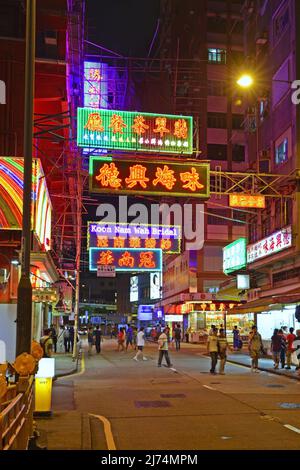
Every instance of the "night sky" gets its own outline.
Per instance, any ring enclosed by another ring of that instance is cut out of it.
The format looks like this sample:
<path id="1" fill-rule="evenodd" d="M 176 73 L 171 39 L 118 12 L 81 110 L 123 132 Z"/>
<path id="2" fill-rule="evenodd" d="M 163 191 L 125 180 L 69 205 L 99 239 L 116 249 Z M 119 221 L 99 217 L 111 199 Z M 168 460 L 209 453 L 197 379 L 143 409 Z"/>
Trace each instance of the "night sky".
<path id="1" fill-rule="evenodd" d="M 142 57 L 147 57 L 151 42 L 155 32 L 159 15 L 159 0 L 87 0 L 87 10 L 88 28 L 87 39 L 113 51 L 125 56 Z M 155 42 L 152 52 L 159 43 Z"/>

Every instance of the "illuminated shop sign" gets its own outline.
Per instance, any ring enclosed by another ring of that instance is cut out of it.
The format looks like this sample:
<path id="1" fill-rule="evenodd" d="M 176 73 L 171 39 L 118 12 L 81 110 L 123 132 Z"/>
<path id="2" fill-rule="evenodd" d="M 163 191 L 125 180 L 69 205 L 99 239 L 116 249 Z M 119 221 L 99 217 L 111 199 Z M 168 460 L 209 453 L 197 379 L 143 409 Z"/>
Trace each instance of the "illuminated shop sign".
<path id="1" fill-rule="evenodd" d="M 132 276 L 130 279 L 130 302 L 137 302 L 138 300 L 138 276 Z"/>
<path id="2" fill-rule="evenodd" d="M 151 300 L 160 299 L 161 297 L 162 292 L 161 291 L 162 287 L 161 280 L 161 273 L 157 272 L 158 273 L 150 273 L 150 298 Z"/>
<path id="3" fill-rule="evenodd" d="M 133 272 L 146 271 L 150 272 L 155 271 L 162 271 L 162 249 L 139 249 L 131 248 L 127 249 L 115 248 L 90 248 L 89 253 L 89 265 L 90 271 L 97 271 L 97 265 L 108 265 L 115 266 L 116 272 L 124 272 L 129 271 Z"/>
<path id="4" fill-rule="evenodd" d="M 286 227 L 286 228 L 276 232 L 269 236 L 253 244 L 247 246 L 247 262 L 251 263 L 257 260 L 276 253 L 288 248 L 292 247 L 292 231 L 291 226 Z"/>
<path id="5" fill-rule="evenodd" d="M 263 195 L 254 195 L 244 194 L 238 193 L 240 194 L 230 194 L 229 197 L 229 203 L 230 207 L 252 208 L 265 208 L 265 196 Z"/>
<path id="6" fill-rule="evenodd" d="M 11 229 L 22 230 L 23 201 L 24 158 L 0 157 L 0 229 Z M 31 227 L 35 232 L 39 241 L 44 249 L 49 250 L 51 246 L 51 204 L 40 160 L 34 159 L 32 170 L 32 206 L 31 215 L 32 213 Z"/>
<path id="7" fill-rule="evenodd" d="M 246 267 L 247 260 L 246 253 L 246 238 L 241 238 L 228 245 L 223 248 L 223 273 L 227 274 Z"/>
<path id="8" fill-rule="evenodd" d="M 165 253 L 180 253 L 181 233 L 181 226 L 135 224 L 98 222 L 88 222 L 88 230 L 87 245 L 88 249 L 92 247 L 105 248 L 147 248 L 145 249 L 160 248 Z"/>
<path id="9" fill-rule="evenodd" d="M 89 147 L 96 148 L 138 151 L 144 152 L 192 154 L 193 150 L 193 121 L 191 116 L 157 114 L 101 109 L 92 109 L 88 107 L 77 109 L 77 145 L 80 147 Z"/>
<path id="10" fill-rule="evenodd" d="M 160 195 L 165 196 L 168 194 L 173 196 L 209 198 L 209 165 L 204 163 L 182 161 L 182 162 L 135 160 L 119 160 L 107 161 L 97 157 L 90 157 L 89 184 L 90 192 L 100 193 L 121 194 L 137 194 Z"/>
<path id="11" fill-rule="evenodd" d="M 91 108 L 108 108 L 108 65 L 103 63 L 96 62 L 84 61 L 84 106 Z"/>

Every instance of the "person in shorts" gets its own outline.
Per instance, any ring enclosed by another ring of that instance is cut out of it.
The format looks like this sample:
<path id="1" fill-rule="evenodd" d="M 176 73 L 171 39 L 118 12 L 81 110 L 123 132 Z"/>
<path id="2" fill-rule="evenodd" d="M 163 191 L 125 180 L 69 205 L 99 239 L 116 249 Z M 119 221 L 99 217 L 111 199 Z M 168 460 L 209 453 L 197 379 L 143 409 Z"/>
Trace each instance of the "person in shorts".
<path id="1" fill-rule="evenodd" d="M 145 338 L 144 327 L 141 327 L 138 333 L 137 334 L 137 340 L 136 338 L 137 344 L 137 352 L 134 358 L 132 358 L 136 361 L 140 360 L 139 359 L 139 357 L 142 357 L 142 360 L 146 361 L 148 359 L 143 355 L 143 351 L 145 344 Z"/>

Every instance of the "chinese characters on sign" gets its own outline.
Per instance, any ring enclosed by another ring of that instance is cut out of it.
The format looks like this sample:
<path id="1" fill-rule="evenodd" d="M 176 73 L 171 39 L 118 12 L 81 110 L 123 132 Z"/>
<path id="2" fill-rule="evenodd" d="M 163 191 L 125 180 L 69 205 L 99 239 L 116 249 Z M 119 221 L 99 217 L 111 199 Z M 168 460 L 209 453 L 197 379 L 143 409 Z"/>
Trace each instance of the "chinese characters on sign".
<path id="1" fill-rule="evenodd" d="M 247 262 L 251 263 L 259 259 L 273 254 L 283 250 L 292 246 L 292 234 L 291 225 L 286 228 L 281 230 L 253 244 L 247 246 Z"/>
<path id="2" fill-rule="evenodd" d="M 88 232 L 87 245 L 88 249 L 93 247 L 104 248 L 140 248 L 151 249 L 156 248 L 161 249 L 165 253 L 179 253 L 181 240 L 181 226 L 176 226 L 146 225 L 141 224 L 137 225 L 121 223 L 117 224 L 114 223 L 88 222 Z"/>
<path id="3" fill-rule="evenodd" d="M 228 245 L 223 248 L 223 273 L 227 274 L 246 267 L 247 260 L 246 259 L 246 238 L 241 238 Z"/>
<path id="4" fill-rule="evenodd" d="M 82 108 L 78 108 L 77 115 L 77 145 L 80 147 L 89 147 L 105 149 L 111 149 L 159 152 L 163 153 L 192 154 L 193 150 L 193 122 L 192 117 L 188 116 L 172 115 L 165 115 L 103 109 L 95 109 L 94 102 L 89 101 L 89 107 Z M 96 81 L 95 69 L 90 68 L 88 73 L 95 81 L 94 82 L 89 79 L 88 83 L 95 83 L 92 88 L 88 88 L 87 94 L 89 93 L 94 97 L 93 91 L 99 95 L 101 82 Z"/>
<path id="5" fill-rule="evenodd" d="M 90 271 L 97 271 L 99 265 L 102 266 L 114 266 L 116 272 L 129 271 L 162 271 L 162 249 L 144 249 L 130 248 L 126 249 L 116 248 L 89 248 L 89 267 Z"/>
<path id="6" fill-rule="evenodd" d="M 200 197 L 205 198 L 209 197 L 209 165 L 205 163 L 191 162 L 165 162 L 141 161 L 137 162 L 133 160 L 114 160 L 110 162 L 105 161 L 98 157 L 90 157 L 90 192 L 122 192 L 128 194 L 139 194 L 166 195 L 167 192 L 173 196 L 183 196 Z"/>
<path id="7" fill-rule="evenodd" d="M 108 104 L 107 98 L 108 92 L 108 65 L 103 63 L 86 61 L 84 63 L 84 106 L 90 108 L 107 108 Z M 98 118 L 94 116 L 97 121 Z M 100 132 L 100 126 L 99 129 Z"/>
<path id="8" fill-rule="evenodd" d="M 265 208 L 265 196 L 263 195 L 256 195 L 244 194 L 240 193 L 242 194 L 230 194 L 229 197 L 229 203 L 230 207 L 235 207 L 256 208 Z"/>

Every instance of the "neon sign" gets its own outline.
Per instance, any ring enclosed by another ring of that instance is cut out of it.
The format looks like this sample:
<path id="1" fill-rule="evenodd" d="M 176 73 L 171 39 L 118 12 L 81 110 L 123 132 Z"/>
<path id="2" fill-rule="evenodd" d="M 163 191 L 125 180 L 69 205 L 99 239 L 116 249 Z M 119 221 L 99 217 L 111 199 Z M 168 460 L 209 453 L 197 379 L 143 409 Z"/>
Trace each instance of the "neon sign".
<path id="1" fill-rule="evenodd" d="M 191 116 L 173 115 L 168 115 L 101 109 L 93 109 L 87 108 L 78 108 L 77 113 L 77 145 L 80 147 L 87 147 L 107 149 L 115 149 L 127 151 L 134 151 L 163 153 L 192 154 L 193 150 L 193 121 Z"/>
<path id="2" fill-rule="evenodd" d="M 230 207 L 234 207 L 255 208 L 265 208 L 265 196 L 263 195 L 238 194 L 230 194 L 229 197 L 229 203 Z"/>
<path id="3" fill-rule="evenodd" d="M 251 263 L 259 259 L 279 252 L 292 246 L 292 231 L 291 226 L 286 227 L 286 228 L 276 232 L 269 236 L 253 244 L 247 246 L 247 262 Z"/>
<path id="4" fill-rule="evenodd" d="M 0 157 L 0 229 L 13 229 L 22 230 L 23 198 L 24 158 Z M 51 246 L 51 204 L 40 160 L 34 159 L 32 171 L 32 208 L 31 212 L 32 216 L 31 227 L 35 232 L 40 243 L 48 251 Z"/>
<path id="5" fill-rule="evenodd" d="M 107 97 L 108 99 L 108 65 L 103 63 L 86 61 L 84 63 L 84 106 L 92 108 L 107 108 L 108 106 Z"/>
<path id="6" fill-rule="evenodd" d="M 183 162 L 136 160 L 117 160 L 107 161 L 97 157 L 90 157 L 89 184 L 90 192 L 103 193 L 115 193 L 160 195 L 165 196 L 169 194 L 173 196 L 209 198 L 209 164 L 204 163 L 181 161 Z"/>
<path id="7" fill-rule="evenodd" d="M 143 248 L 147 249 L 158 248 L 162 249 L 163 253 L 180 253 L 181 235 L 181 226 L 136 224 L 117 223 L 95 222 L 88 222 L 87 245 L 88 249 L 92 247 L 113 248 Z"/>
<path id="8" fill-rule="evenodd" d="M 148 249 L 130 248 L 126 249 L 120 248 L 89 248 L 89 267 L 90 271 L 97 271 L 97 266 L 101 265 L 106 266 L 115 266 L 116 272 L 134 272 L 145 271 L 149 272 L 162 270 L 162 249 Z"/>
<path id="9" fill-rule="evenodd" d="M 246 254 L 246 238 L 239 238 L 239 239 L 228 245 L 223 248 L 223 273 L 228 274 L 240 269 L 245 268 L 247 263 Z"/>

